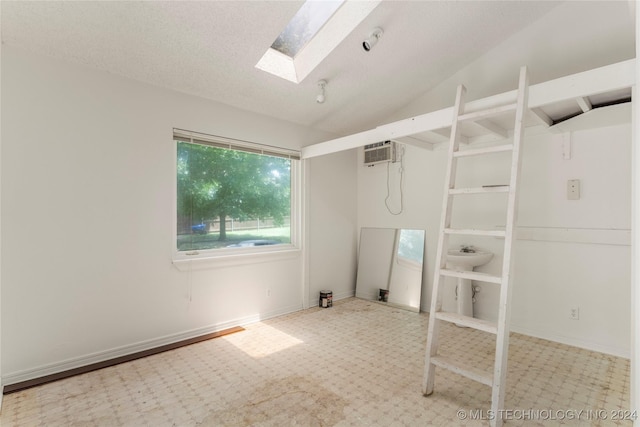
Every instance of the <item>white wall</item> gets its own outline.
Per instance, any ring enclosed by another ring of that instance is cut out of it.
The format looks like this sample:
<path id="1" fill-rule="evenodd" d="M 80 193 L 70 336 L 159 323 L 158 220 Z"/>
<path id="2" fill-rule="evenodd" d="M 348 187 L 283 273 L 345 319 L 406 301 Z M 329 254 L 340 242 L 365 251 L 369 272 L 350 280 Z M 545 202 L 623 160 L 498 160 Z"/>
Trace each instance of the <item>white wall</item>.
<path id="1" fill-rule="evenodd" d="M 2 306 L 1 300 L 2 292 L 2 264 L 1 262 L 2 258 L 1 249 L 2 245 L 0 244 L 0 413 L 2 410 L 3 395 L 2 362 Z M 2 141 L 1 130 L 0 132 L 0 242 L 2 241 L 2 214 L 1 216 L 2 208 L 1 194 L 2 158 L 1 154 L 2 152 Z M 0 83 L 2 78 L 1 70 L 2 68 L 2 43 L 0 43 Z M 0 104 L 0 123 L 2 115 L 1 102 Z M 2 22 L 1 13 L 2 8 L 0 4 L 0 22 Z M 2 91 L 0 86 L 0 100 Z M 0 25 L 0 34 L 1 32 L 1 23 Z M 1 128 L 1 122 L 0 124 L 0 130 Z"/>
<path id="2" fill-rule="evenodd" d="M 393 261 L 394 263 L 395 250 L 396 230 L 392 228 L 364 228 L 360 230 L 360 235 L 358 249 L 358 262 L 356 288 L 355 296 L 359 298 L 374 300 L 378 300 L 381 289 L 390 289 Z"/>
<path id="3" fill-rule="evenodd" d="M 403 161 L 390 164 L 378 164 L 371 167 L 363 166 L 362 150 L 359 150 L 358 165 L 358 227 L 380 227 L 422 229 L 426 231 L 425 253 L 426 263 L 424 267 L 421 301 L 422 311 L 428 310 L 430 302 L 431 288 L 434 271 L 434 260 L 437 247 L 437 234 L 440 220 L 441 200 L 444 187 L 444 175 L 446 167 L 445 151 L 429 151 L 411 146 L 403 145 L 405 151 Z M 402 187 L 400 187 L 400 172 L 402 168 L 404 174 Z M 402 195 L 402 213 L 398 214 L 401 208 L 400 199 Z M 384 204 L 388 194 L 388 203 Z"/>
<path id="4" fill-rule="evenodd" d="M 631 263 L 630 240 L 626 239 L 618 245 L 598 243 L 599 237 L 591 236 L 588 230 L 596 230 L 605 236 L 631 231 L 631 142 L 630 125 L 622 125 L 572 133 L 571 159 L 563 159 L 563 146 L 556 138 L 545 135 L 528 138 L 525 147 L 521 192 L 519 226 L 577 230 L 591 243 L 519 241 L 516 254 L 522 261 L 516 264 L 518 285 L 514 290 L 514 328 L 530 332 L 534 335 L 554 331 L 558 340 L 596 349 L 603 345 L 602 350 L 629 357 L 630 309 L 628 302 L 631 288 Z M 581 200 L 566 200 L 566 183 L 568 179 L 581 179 Z M 569 320 L 569 309 L 573 306 L 580 306 L 580 321 Z M 547 164 L 547 173 L 541 174 L 538 165 Z M 531 306 L 546 306 L 546 310 L 530 310 Z M 540 268 L 535 264 L 540 261 Z"/>
<path id="5" fill-rule="evenodd" d="M 30 54 L 4 46 L 2 54 L 2 323 L 2 373 L 6 384 L 215 330 L 303 308 L 303 254 L 285 260 L 180 272 L 171 263 L 173 204 L 174 158 L 173 127 L 293 148 L 333 137 L 295 125 L 89 69 Z M 351 172 L 312 166 L 311 180 L 346 179 L 348 188 Z M 311 230 L 327 211 L 313 202 L 309 214 Z M 355 220 L 355 211 L 344 208 L 342 230 Z M 312 264 L 331 247 L 327 245 L 309 255 Z M 314 284 L 325 281 L 312 270 L 310 280 Z M 346 269 L 353 262 L 345 251 Z M 342 163 L 348 156 L 336 156 Z M 331 195 L 322 194 L 332 204 Z"/>
<path id="6" fill-rule="evenodd" d="M 630 312 L 628 303 L 630 288 L 630 246 L 525 241 L 519 240 L 516 246 L 515 257 L 525 263 L 516 265 L 515 275 L 525 283 L 514 288 L 513 329 L 546 338 L 629 357 Z M 414 116 L 453 105 L 457 85 L 464 84 L 467 88 L 467 101 L 517 88 L 518 69 L 524 64 L 528 67 L 532 84 L 635 57 L 632 19 L 626 2 L 585 2 L 578 15 L 562 3 L 544 17 L 498 45 L 493 49 L 395 113 L 387 122 Z M 537 227 L 533 235 L 547 232 L 554 236 L 553 227 L 587 228 L 582 234 L 590 235 L 589 229 L 606 228 L 630 229 L 630 139 L 628 126 L 574 134 L 575 157 L 563 163 L 550 136 L 538 136 L 532 144 L 528 135 L 525 144 L 520 224 Z M 383 171 L 361 171 L 359 175 L 359 226 L 420 226 L 427 229 L 427 266 L 422 296 L 423 310 L 429 308 L 446 158 L 446 151 L 430 151 L 407 147 L 409 161 L 406 169 L 407 209 L 403 215 L 394 217 L 387 214 L 381 201 L 385 192 Z M 495 290 L 482 284 L 475 311 L 479 317 L 490 318 L 494 315 Z M 568 176 L 583 180 L 584 199 L 569 205 L 562 199 Z M 508 170 L 491 163 L 488 170 L 471 165 L 471 174 L 478 179 L 503 180 Z M 496 203 L 482 205 L 479 220 L 487 225 L 501 224 L 494 220 L 499 208 Z M 581 321 L 569 320 L 567 313 L 571 306 L 580 306 Z M 498 256 L 483 269 L 490 272 L 501 262 Z M 577 40 L 590 40 L 588 51 L 578 47 Z M 547 47 L 534 50 L 530 46 L 542 46 L 540 38 L 548 41 Z M 497 251 L 498 239 L 484 244 Z M 445 297 L 453 296 L 454 288 L 450 286 L 445 290 Z M 629 40 L 624 44 L 611 43 L 610 40 Z M 538 307 L 549 307 L 550 313 L 540 312 Z M 468 196 L 466 203 L 474 205 L 473 196 Z M 454 220 L 463 221 L 468 218 L 454 216 Z"/>
<path id="7" fill-rule="evenodd" d="M 357 202 L 354 196 L 357 190 L 356 179 L 356 150 L 351 150 L 306 160 L 310 174 L 309 191 L 309 229 L 307 245 L 310 254 L 309 267 L 310 278 L 309 283 L 308 306 L 318 305 L 320 290 L 332 290 L 334 300 L 354 296 L 355 290 L 357 236 L 356 218 Z"/>
<path id="8" fill-rule="evenodd" d="M 636 84 L 633 88 L 632 99 L 637 100 L 633 102 L 632 119 L 632 202 L 632 273 L 631 298 L 630 303 L 632 315 L 630 379 L 630 410 L 635 411 L 640 410 L 640 377 L 638 369 L 640 365 L 640 341 L 638 337 L 640 330 L 640 250 L 640 233 L 638 229 L 640 225 L 640 193 L 638 185 L 640 176 L 640 150 L 638 150 L 638 142 L 640 138 L 640 121 L 637 116 L 639 112 L 637 99 L 638 93 L 638 84 L 640 80 L 640 67 L 636 66 Z M 629 0 L 628 4 L 632 14 L 635 18 L 636 38 L 636 59 L 640 57 L 640 8 L 636 7 L 636 1 Z M 634 421 L 634 425 L 638 425 L 638 421 Z"/>
<path id="9" fill-rule="evenodd" d="M 630 248 L 628 239 L 625 245 L 600 244 L 602 237 L 593 237 L 591 232 L 617 235 L 629 233 L 631 202 L 630 125 L 609 127 L 572 133 L 572 159 L 563 159 L 563 147 L 558 137 L 546 132 L 524 138 L 518 226 L 521 237 L 547 240 L 541 241 L 518 239 L 515 246 L 515 258 L 512 330 L 540 337 L 622 356 L 629 357 L 630 311 L 627 302 L 630 297 Z M 405 170 L 405 213 L 391 216 L 383 205 L 386 194 L 386 167 L 361 168 L 358 177 L 359 205 L 359 226 L 426 228 L 427 234 L 427 269 L 422 299 L 422 310 L 429 309 L 443 189 L 446 154 L 444 150 L 429 151 L 407 146 Z M 461 228 L 480 228 L 504 225 L 505 194 L 468 196 L 456 199 L 452 225 Z M 458 186 L 508 183 L 509 155 L 498 155 L 469 158 L 467 164 L 459 163 Z M 470 244 L 492 251 L 497 256 L 479 271 L 499 273 L 501 266 L 502 239 L 468 238 L 451 239 L 451 246 Z M 496 320 L 498 291 L 495 285 L 479 283 L 481 289 L 474 308 L 476 317 Z M 581 179 L 582 195 L 581 200 L 566 200 L 566 183 L 567 179 Z M 455 281 L 448 279 L 444 294 L 444 310 L 454 310 Z M 547 241 L 561 239 L 566 228 L 588 243 Z M 570 320 L 569 313 L 571 307 L 580 307 L 580 320 Z"/>
<path id="10" fill-rule="evenodd" d="M 627 302 L 630 297 L 630 241 L 626 238 L 619 244 L 603 244 L 604 239 L 630 232 L 631 191 L 630 126 L 623 125 L 572 133 L 572 152 L 570 160 L 563 157 L 563 144 L 558 137 L 545 133 L 524 138 L 517 239 L 514 255 L 515 259 L 512 316 L 512 329 L 527 334 L 627 357 L 630 350 L 630 310 Z M 473 165 L 466 181 L 474 184 L 507 182 L 496 171 L 509 163 L 496 159 L 487 166 Z M 479 210 L 481 227 L 505 223 L 498 213 L 505 203 L 492 203 L 478 197 L 470 203 L 469 212 Z M 476 314 L 481 318 L 496 319 L 497 287 L 481 283 L 481 293 L 477 295 Z M 501 243 L 498 239 L 466 240 L 496 252 L 497 256 L 480 271 L 499 273 L 501 264 Z M 567 200 L 567 183 L 569 179 L 581 179 L 581 200 Z M 459 218 L 462 227 L 470 225 L 476 218 L 462 214 Z M 569 319 L 570 308 L 579 307 L 580 320 Z M 567 233 L 574 235 L 564 241 Z"/>
<path id="11" fill-rule="evenodd" d="M 578 10 L 569 3 L 557 6 L 540 19 L 504 41 L 470 64 L 419 97 L 391 117 L 389 122 L 452 106 L 455 100 L 456 89 L 459 84 L 464 84 L 467 89 L 466 101 L 473 100 L 516 89 L 520 66 L 527 65 L 530 76 L 530 85 L 634 58 L 635 51 L 633 18 L 626 3 L 621 1 L 582 1 Z"/>

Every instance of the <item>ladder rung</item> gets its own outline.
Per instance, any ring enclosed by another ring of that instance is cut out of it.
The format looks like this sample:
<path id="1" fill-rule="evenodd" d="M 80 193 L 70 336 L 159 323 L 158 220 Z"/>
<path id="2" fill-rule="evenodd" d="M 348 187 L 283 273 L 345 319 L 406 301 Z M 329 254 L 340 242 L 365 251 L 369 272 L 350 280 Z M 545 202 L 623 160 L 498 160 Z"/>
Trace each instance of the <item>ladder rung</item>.
<path id="1" fill-rule="evenodd" d="M 490 230 L 468 229 L 457 229 L 447 228 L 443 230 L 447 234 L 471 235 L 482 236 L 500 237 L 504 238 L 506 236 L 506 232 L 503 230 Z"/>
<path id="2" fill-rule="evenodd" d="M 449 195 L 471 194 L 492 193 L 505 193 L 509 191 L 510 187 L 509 185 L 500 185 L 498 186 L 472 187 L 466 188 L 457 188 L 449 189 Z"/>
<path id="3" fill-rule="evenodd" d="M 435 316 L 438 319 L 479 330 L 494 334 L 497 334 L 497 327 L 495 323 L 488 321 L 462 315 L 458 313 L 444 312 L 437 312 Z"/>
<path id="4" fill-rule="evenodd" d="M 513 144 L 504 144 L 500 145 L 494 146 L 474 149 L 468 149 L 460 151 L 455 151 L 453 154 L 454 157 L 461 157 L 478 155 L 495 153 L 509 151 L 513 150 Z"/>
<path id="5" fill-rule="evenodd" d="M 463 114 L 458 117 L 458 121 L 468 121 L 470 120 L 475 121 L 484 118 L 500 114 L 511 111 L 515 111 L 517 107 L 517 103 L 512 103 L 514 104 L 509 104 L 498 107 L 491 108 L 468 113 Z"/>
<path id="6" fill-rule="evenodd" d="M 466 366 L 458 362 L 454 362 L 441 356 L 435 356 L 431 358 L 431 363 L 437 367 L 443 368 L 491 387 L 493 386 L 493 378 L 491 374 L 476 368 L 470 366 Z"/>
<path id="7" fill-rule="evenodd" d="M 502 278 L 500 277 L 484 273 L 472 271 L 460 271 L 445 269 L 441 269 L 439 274 L 443 276 L 459 278 L 500 284 L 502 283 Z"/>

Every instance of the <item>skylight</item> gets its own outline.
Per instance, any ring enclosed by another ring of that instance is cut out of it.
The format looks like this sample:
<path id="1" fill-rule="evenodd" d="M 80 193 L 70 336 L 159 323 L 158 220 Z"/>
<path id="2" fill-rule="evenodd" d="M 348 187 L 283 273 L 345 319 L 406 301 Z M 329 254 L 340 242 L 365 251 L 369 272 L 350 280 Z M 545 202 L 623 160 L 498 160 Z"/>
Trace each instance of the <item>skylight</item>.
<path id="1" fill-rule="evenodd" d="M 377 7 L 381 0 L 360 1 L 356 0 L 307 0 L 256 65 L 257 68 L 298 84 L 325 59 L 353 30 L 361 22 Z"/>
<path id="2" fill-rule="evenodd" d="M 344 2 L 344 0 L 334 1 L 314 1 L 308 0 L 302 6 L 270 47 L 294 59 L 298 53 L 315 35 Z"/>

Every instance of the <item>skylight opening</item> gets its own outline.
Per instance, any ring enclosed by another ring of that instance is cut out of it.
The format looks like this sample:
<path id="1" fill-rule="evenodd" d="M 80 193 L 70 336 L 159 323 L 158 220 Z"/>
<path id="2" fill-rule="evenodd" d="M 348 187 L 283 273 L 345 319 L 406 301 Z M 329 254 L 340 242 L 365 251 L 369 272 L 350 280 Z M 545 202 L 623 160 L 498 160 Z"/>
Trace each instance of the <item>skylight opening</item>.
<path id="1" fill-rule="evenodd" d="M 356 0 L 307 0 L 256 65 L 259 69 L 295 83 L 300 83 L 380 4 L 381 0 L 370 0 L 366 1 Z"/>
<path id="2" fill-rule="evenodd" d="M 295 58 L 302 48 L 307 45 L 310 41 L 342 5 L 345 0 L 335 0 L 327 1 L 307 0 L 302 6 L 273 43 L 271 48 L 291 58 Z"/>

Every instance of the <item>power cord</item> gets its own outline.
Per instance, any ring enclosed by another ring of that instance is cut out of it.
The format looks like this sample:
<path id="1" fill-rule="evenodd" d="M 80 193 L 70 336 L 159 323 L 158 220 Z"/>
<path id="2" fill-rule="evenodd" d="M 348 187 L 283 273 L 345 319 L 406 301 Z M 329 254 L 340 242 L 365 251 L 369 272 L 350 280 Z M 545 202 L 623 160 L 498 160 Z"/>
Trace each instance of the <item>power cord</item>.
<path id="1" fill-rule="evenodd" d="M 402 214 L 404 209 L 403 200 L 404 166 L 404 161 L 405 147 L 401 144 L 395 143 L 397 151 L 396 153 L 399 159 L 400 166 L 398 171 L 400 174 L 400 209 L 398 212 L 394 212 L 389 205 L 389 200 L 391 196 L 390 183 L 390 165 L 392 162 L 387 162 L 387 195 L 385 199 L 385 205 L 390 214 L 394 215 L 398 215 Z"/>

